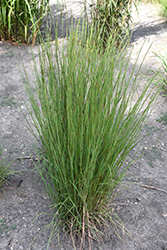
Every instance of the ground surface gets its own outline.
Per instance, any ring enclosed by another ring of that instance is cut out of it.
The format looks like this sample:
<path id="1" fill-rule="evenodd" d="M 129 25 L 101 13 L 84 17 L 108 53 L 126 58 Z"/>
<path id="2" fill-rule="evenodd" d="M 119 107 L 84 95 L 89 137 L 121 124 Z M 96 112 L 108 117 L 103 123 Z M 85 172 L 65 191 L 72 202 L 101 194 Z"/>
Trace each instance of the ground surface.
<path id="1" fill-rule="evenodd" d="M 121 232 L 126 242 L 122 242 L 118 237 L 112 234 L 104 244 L 102 248 L 109 250 L 167 250 L 167 122 L 160 122 L 155 119 L 162 117 L 161 112 L 165 112 L 167 105 L 167 98 L 160 95 L 155 106 L 152 114 L 142 132 L 143 134 L 150 133 L 141 144 L 141 151 L 145 154 L 131 167 L 130 171 L 134 176 L 131 182 L 131 190 L 126 190 L 115 202 L 115 209 L 129 231 L 131 238 L 126 236 Z M 42 250 L 46 249 L 50 231 L 48 230 L 42 232 L 42 228 L 51 221 L 52 216 L 46 215 L 40 215 L 33 223 L 33 219 L 41 213 L 49 212 L 49 199 L 44 195 L 42 187 L 39 181 L 34 181 L 34 173 L 24 171 L 16 177 L 12 176 L 5 189 L 1 190 L 0 197 L 0 250 Z M 3 139 L 4 147 L 7 156 L 11 156 L 18 159 L 13 165 L 13 169 L 22 170 L 33 169 L 33 165 L 31 159 L 26 159 L 25 156 L 36 155 L 31 144 L 34 140 L 32 136 L 26 128 L 26 122 L 20 110 L 19 105 L 28 119 L 30 118 L 24 103 L 27 99 L 24 89 L 22 77 L 18 66 L 23 61 L 28 73 L 30 73 L 31 67 L 31 57 L 30 48 L 23 46 L 18 46 L 0 42 L 0 138 Z M 134 12 L 133 17 L 133 21 L 135 25 L 131 45 L 133 49 L 131 61 L 132 66 L 142 43 L 146 39 L 139 61 L 141 61 L 148 47 L 153 42 L 152 46 L 143 66 L 142 71 L 140 86 L 146 83 L 146 69 L 151 69 L 155 70 L 159 68 L 159 62 L 152 52 L 161 53 L 165 52 L 163 47 L 167 40 L 167 24 L 157 16 L 157 8 L 147 3 L 147 5 L 141 5 L 139 11 L 139 16 Z M 74 17 L 77 18 L 81 5 L 78 1 L 69 1 L 68 7 L 64 12 L 64 20 L 68 21 L 68 11 L 73 8 Z M 73 247 L 70 241 L 61 232 L 60 241 L 62 250 L 72 250 Z M 56 240 L 49 245 L 49 250 L 60 249 Z M 100 249 L 100 246 L 95 244 L 92 249 Z M 40 231 L 38 238 L 31 244 L 34 238 Z M 37 55 L 37 49 L 35 46 L 32 51 Z M 61 37 L 62 30 L 59 26 L 59 36 Z M 148 185 L 157 188 L 155 189 L 147 188 Z M 155 145 L 150 150 L 146 151 L 151 145 Z M 52 5 L 53 10 L 56 5 Z M 31 79 L 33 82 L 33 75 Z"/>

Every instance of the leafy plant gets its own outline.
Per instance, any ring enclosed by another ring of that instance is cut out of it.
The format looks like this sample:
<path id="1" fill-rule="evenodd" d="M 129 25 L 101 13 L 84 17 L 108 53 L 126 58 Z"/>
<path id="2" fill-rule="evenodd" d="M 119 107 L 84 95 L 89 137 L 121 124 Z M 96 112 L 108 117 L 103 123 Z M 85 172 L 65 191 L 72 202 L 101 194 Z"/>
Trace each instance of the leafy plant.
<path id="1" fill-rule="evenodd" d="M 105 46 L 107 41 L 112 34 L 113 37 L 117 36 L 117 40 L 118 44 L 124 37 L 129 33 L 129 26 L 131 19 L 131 12 L 130 8 L 132 3 L 132 0 L 97 0 L 97 2 L 93 4 L 92 5 L 92 9 L 91 13 L 92 17 L 92 23 L 94 31 L 94 38 L 98 43 L 100 39 L 101 40 L 103 41 L 103 45 Z"/>
<path id="2" fill-rule="evenodd" d="M 0 0 L 0 39 L 6 40 L 10 40 L 29 43 L 31 38 L 32 42 L 32 46 L 33 45 L 35 44 L 40 25 L 45 14 L 49 0 Z M 31 36 L 30 34 L 31 31 Z"/>
<path id="3" fill-rule="evenodd" d="M 43 43 L 39 49 L 39 57 L 38 66 L 34 59 L 34 75 L 36 91 L 32 92 L 32 87 L 25 69 L 25 83 L 31 106 L 30 113 L 33 121 L 33 125 L 27 120 L 30 130 L 41 145 L 41 153 L 44 164 L 37 167 L 44 184 L 45 189 L 52 203 L 54 213 L 52 224 L 53 228 L 52 237 L 60 224 L 70 233 L 75 246 L 75 236 L 81 237 L 80 248 L 84 244 L 84 240 L 87 235 L 91 246 L 92 239 L 101 239 L 103 230 L 110 220 L 116 226 L 120 226 L 119 222 L 114 215 L 112 204 L 117 189 L 120 185 L 131 162 L 128 166 L 124 164 L 131 149 L 141 141 L 140 132 L 158 90 L 153 91 L 152 80 L 147 83 L 138 99 L 136 99 L 137 77 L 134 77 L 135 64 L 130 75 L 127 71 L 131 55 L 123 46 L 118 47 L 116 39 L 109 40 L 104 53 L 103 48 L 96 48 L 96 41 L 91 50 L 89 46 L 82 47 L 79 33 L 75 31 L 70 33 L 69 41 L 60 47 L 57 38 L 53 48 L 49 42 Z"/>

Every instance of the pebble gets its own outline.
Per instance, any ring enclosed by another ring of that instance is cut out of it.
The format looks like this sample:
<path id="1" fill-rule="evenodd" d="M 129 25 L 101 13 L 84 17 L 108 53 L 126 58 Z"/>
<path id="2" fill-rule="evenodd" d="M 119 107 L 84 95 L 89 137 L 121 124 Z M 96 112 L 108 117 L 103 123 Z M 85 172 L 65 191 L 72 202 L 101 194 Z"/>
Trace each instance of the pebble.
<path id="1" fill-rule="evenodd" d="M 141 198 L 137 197 L 136 200 L 140 202 L 141 202 Z"/>
<path id="2" fill-rule="evenodd" d="M 20 146 L 20 150 L 22 150 L 24 148 L 24 144 L 21 144 Z"/>

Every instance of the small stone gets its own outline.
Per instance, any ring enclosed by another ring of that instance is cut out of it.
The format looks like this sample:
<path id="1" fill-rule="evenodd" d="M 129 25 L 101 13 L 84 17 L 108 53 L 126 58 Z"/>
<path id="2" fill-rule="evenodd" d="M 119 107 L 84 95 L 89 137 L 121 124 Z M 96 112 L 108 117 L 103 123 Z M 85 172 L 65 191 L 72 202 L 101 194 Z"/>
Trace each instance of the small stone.
<path id="1" fill-rule="evenodd" d="M 137 197 L 136 200 L 140 202 L 141 202 L 141 198 Z"/>
<path id="2" fill-rule="evenodd" d="M 21 144 L 20 146 L 20 150 L 22 150 L 24 148 L 24 144 Z"/>

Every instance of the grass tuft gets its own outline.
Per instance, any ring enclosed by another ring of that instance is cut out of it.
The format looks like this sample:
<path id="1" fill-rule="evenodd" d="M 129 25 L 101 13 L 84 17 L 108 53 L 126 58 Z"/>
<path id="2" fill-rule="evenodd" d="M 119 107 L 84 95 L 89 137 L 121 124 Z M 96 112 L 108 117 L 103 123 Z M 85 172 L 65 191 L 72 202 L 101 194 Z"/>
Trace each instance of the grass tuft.
<path id="1" fill-rule="evenodd" d="M 0 0 L 0 40 L 8 40 L 16 42 L 21 42 L 28 43 L 32 40 L 32 45 L 36 45 L 35 44 L 41 23 L 43 18 L 46 13 L 47 8 L 49 1 L 50 0 L 23 0 Z"/>
<path id="2" fill-rule="evenodd" d="M 156 97 L 157 91 L 152 84 L 153 78 L 148 82 L 140 95 L 136 99 L 137 78 L 134 74 L 136 63 L 129 74 L 129 67 L 131 54 L 125 49 L 126 45 L 118 47 L 117 40 L 111 36 L 105 51 L 95 43 L 90 49 L 88 37 L 87 44 L 83 48 L 78 31 L 71 31 L 68 41 L 61 46 L 57 38 L 54 44 L 49 42 L 43 43 L 39 49 L 39 63 L 33 62 L 35 85 L 35 91 L 32 91 L 32 87 L 25 69 L 25 83 L 30 102 L 31 109 L 29 109 L 33 123 L 33 125 L 28 122 L 30 130 L 41 145 L 41 154 L 43 158 L 43 165 L 39 165 L 38 169 L 44 184 L 45 190 L 51 200 L 55 221 L 51 223 L 53 227 L 52 238 L 60 223 L 72 237 L 74 245 L 79 236 L 80 242 L 81 249 L 86 237 L 89 241 L 90 247 L 93 239 L 101 240 L 105 227 L 109 227 L 111 221 L 115 227 L 121 225 L 114 213 L 112 202 L 117 193 L 116 191 L 124 177 L 128 168 L 132 162 L 128 166 L 124 164 L 129 153 L 141 140 L 140 132 L 150 110 L 151 105 Z"/>
<path id="3" fill-rule="evenodd" d="M 94 39 L 98 42 L 96 43 L 102 42 L 104 47 L 106 46 L 111 35 L 111 33 L 115 40 L 116 37 L 118 45 L 130 32 L 129 25 L 132 19 L 131 14 L 131 9 L 132 1 L 130 0 L 101 0 L 97 0 L 97 2 L 91 5 L 91 15 L 92 19 L 91 26 L 91 30 L 93 30 L 93 33 Z M 93 29 L 92 28 L 93 25 Z"/>

